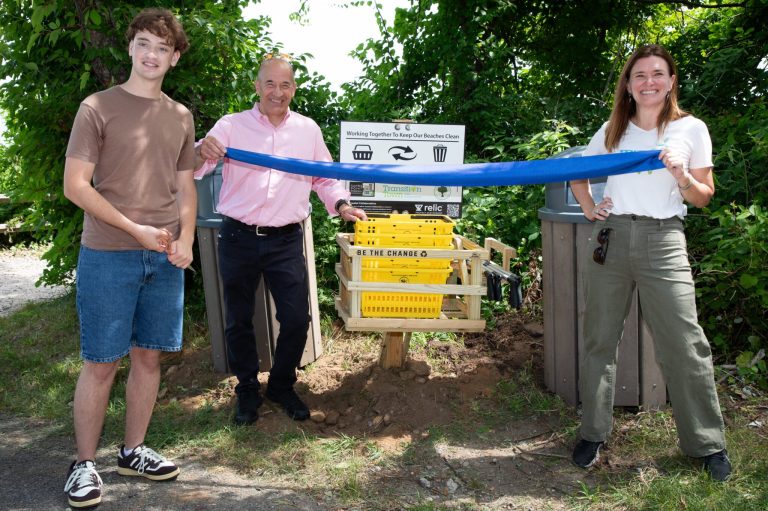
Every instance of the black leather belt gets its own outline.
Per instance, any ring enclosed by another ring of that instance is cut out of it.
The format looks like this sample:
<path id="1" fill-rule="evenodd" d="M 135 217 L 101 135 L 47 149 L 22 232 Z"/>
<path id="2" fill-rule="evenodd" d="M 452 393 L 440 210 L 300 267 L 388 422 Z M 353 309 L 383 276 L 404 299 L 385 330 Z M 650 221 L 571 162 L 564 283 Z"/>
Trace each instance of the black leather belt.
<path id="1" fill-rule="evenodd" d="M 229 217 L 225 217 L 224 222 L 228 223 L 240 229 L 255 233 L 258 236 L 270 236 L 280 234 L 287 234 L 300 229 L 300 223 L 294 223 L 283 226 L 275 227 L 277 226 L 264 226 L 250 225 Z"/>

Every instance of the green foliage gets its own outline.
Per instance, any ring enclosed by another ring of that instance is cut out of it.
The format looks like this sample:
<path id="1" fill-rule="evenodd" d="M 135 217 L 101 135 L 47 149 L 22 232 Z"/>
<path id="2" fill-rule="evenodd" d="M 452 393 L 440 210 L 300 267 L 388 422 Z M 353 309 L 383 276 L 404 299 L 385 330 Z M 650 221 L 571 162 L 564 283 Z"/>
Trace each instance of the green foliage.
<path id="1" fill-rule="evenodd" d="M 765 346 L 765 205 L 768 201 L 768 123 L 766 63 L 768 0 L 706 3 L 706 9 L 673 2 L 611 1 L 567 2 L 423 0 L 397 11 L 393 25 L 388 25 L 375 2 L 354 0 L 347 6 L 373 5 L 381 36 L 362 43 L 353 52 L 365 67 L 361 78 L 344 86 L 342 97 L 331 91 L 324 77 L 305 68 L 307 54 L 296 56 L 298 90 L 294 107 L 320 123 L 332 153 L 337 153 L 340 119 L 382 121 L 406 117 L 418 122 L 465 124 L 468 133 L 466 161 L 504 161 L 547 157 L 571 145 L 582 144 L 609 115 L 615 78 L 627 56 L 639 43 L 663 43 L 677 59 L 682 106 L 707 122 L 713 139 L 717 193 L 706 211 L 692 211 L 688 221 L 689 245 L 698 286 L 700 319 L 716 350 L 731 359 L 745 359 Z M 8 144 L 0 156 L 0 190 L 33 205 L 25 220 L 43 241 L 53 240 L 44 281 L 53 283 L 69 280 L 75 263 L 82 213 L 61 196 L 61 179 L 66 143 L 78 102 L 88 94 L 126 80 L 130 65 L 121 35 L 132 16 L 149 2 L 106 0 L 46 1 L 16 0 L 0 4 L 0 75 L 10 78 L 0 85 L 0 108 L 7 114 Z M 201 137 L 222 114 L 251 107 L 254 97 L 252 82 L 260 56 L 279 47 L 268 37 L 269 18 L 244 21 L 239 16 L 245 0 L 191 0 L 177 9 L 193 46 L 166 79 L 165 91 L 192 110 Z M 538 208 L 543 205 L 543 186 L 473 188 L 465 190 L 464 215 L 458 230 L 479 241 L 490 235 L 519 248 L 518 271 L 530 287 L 540 281 Z M 313 198 L 316 256 L 322 311 L 332 313 L 332 295 L 337 285 L 333 267 L 339 257 L 334 236 L 341 227 Z M 295 17 L 303 21 L 312 15 L 309 2 L 301 1 Z"/>
<path id="2" fill-rule="evenodd" d="M 337 217 L 330 217 L 323 203 L 313 194 L 312 199 L 312 221 L 315 252 L 315 262 L 317 279 L 319 306 L 323 315 L 335 315 L 334 296 L 338 291 L 338 279 L 335 272 L 335 265 L 339 260 L 339 248 L 336 242 L 336 233 L 341 230 L 341 220 Z"/>
<path id="3" fill-rule="evenodd" d="M 697 300 L 706 314 L 699 315 L 704 328 L 713 334 L 710 338 L 717 348 L 731 357 L 744 349 L 751 354 L 768 346 L 768 312 L 768 220 L 768 212 L 757 203 L 747 207 L 735 204 L 713 212 L 712 217 L 717 223 L 709 232 L 703 241 L 705 250 L 697 266 Z"/>
<path id="4" fill-rule="evenodd" d="M 49 264 L 41 280 L 53 284 L 71 281 L 77 257 L 83 212 L 65 199 L 62 192 L 63 162 L 70 129 L 80 101 L 89 94 L 126 81 L 130 72 L 130 61 L 123 35 L 134 15 L 144 7 L 166 5 L 173 10 L 172 2 L 62 1 L 35 2 L 20 0 L 2 3 L 0 7 L 0 75 L 9 79 L 0 85 L 0 108 L 7 113 L 7 149 L 0 156 L 0 167 L 11 170 L 9 191 L 20 201 L 31 202 L 34 206 L 25 217 L 25 223 L 42 242 L 53 242 L 45 257 Z M 255 65 L 264 49 L 274 47 L 266 32 L 269 21 L 265 18 L 242 21 L 241 9 L 248 2 L 231 0 L 221 1 L 199 0 L 184 3 L 184 8 L 176 10 L 191 42 L 191 48 L 166 78 L 163 89 L 168 95 L 189 107 L 195 117 L 198 135 L 202 135 L 225 113 L 250 107 L 254 98 L 253 84 Z"/>

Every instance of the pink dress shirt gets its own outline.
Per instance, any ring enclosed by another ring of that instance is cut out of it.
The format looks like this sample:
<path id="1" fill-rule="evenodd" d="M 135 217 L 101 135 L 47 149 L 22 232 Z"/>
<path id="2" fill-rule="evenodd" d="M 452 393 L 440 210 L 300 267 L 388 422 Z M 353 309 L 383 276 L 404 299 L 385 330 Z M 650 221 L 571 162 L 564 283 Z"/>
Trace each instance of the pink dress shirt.
<path id="1" fill-rule="evenodd" d="M 312 190 L 317 193 L 331 215 L 336 215 L 335 204 L 340 199 L 349 199 L 349 194 L 342 181 L 288 173 L 224 158 L 223 181 L 218 204 L 217 212 L 250 225 L 278 227 L 301 221 L 309 215 L 310 209 L 309 197 Z M 225 146 L 258 153 L 318 161 L 332 161 L 331 154 L 324 143 L 320 129 L 313 120 L 290 110 L 277 128 L 259 111 L 257 103 L 251 110 L 223 116 L 208 133 Z M 193 174 L 198 179 L 214 170 L 217 160 L 207 160 L 201 168 Z"/>

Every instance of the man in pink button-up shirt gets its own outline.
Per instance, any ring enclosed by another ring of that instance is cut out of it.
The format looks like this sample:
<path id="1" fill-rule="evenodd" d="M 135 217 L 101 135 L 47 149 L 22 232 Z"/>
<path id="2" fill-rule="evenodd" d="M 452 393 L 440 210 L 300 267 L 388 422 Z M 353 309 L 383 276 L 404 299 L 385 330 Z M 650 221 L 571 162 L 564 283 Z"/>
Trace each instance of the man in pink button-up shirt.
<path id="1" fill-rule="evenodd" d="M 275 302 L 280 330 L 266 392 L 267 398 L 280 404 L 294 420 L 307 420 L 310 411 L 295 392 L 296 370 L 304 349 L 310 319 L 306 265 L 303 253 L 303 236 L 300 223 L 310 214 L 310 191 L 315 190 L 331 215 L 339 214 L 345 221 L 366 220 L 365 212 L 348 204 L 349 194 L 341 181 L 292 174 L 224 158 L 222 187 L 217 210 L 226 217 L 219 232 L 219 268 L 222 280 L 226 315 L 225 339 L 230 367 L 237 378 L 235 424 L 255 423 L 262 402 L 258 379 L 259 362 L 252 322 L 256 287 L 263 276 Z M 309 160 L 332 161 L 317 124 L 310 119 L 288 109 L 296 88 L 292 65 L 284 57 L 269 57 L 261 65 L 255 87 L 260 99 L 253 109 L 225 116 L 218 121 L 196 148 L 197 159 L 195 177 L 199 178 L 212 171 L 228 147 L 262 153 Z"/>

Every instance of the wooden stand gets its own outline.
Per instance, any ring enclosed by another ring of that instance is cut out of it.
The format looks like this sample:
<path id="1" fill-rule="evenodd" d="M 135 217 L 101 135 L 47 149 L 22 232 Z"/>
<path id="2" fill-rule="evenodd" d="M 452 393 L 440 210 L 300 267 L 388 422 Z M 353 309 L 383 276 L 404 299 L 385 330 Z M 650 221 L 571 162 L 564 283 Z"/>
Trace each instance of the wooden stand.
<path id="1" fill-rule="evenodd" d="M 482 262 L 489 259 L 489 251 L 461 236 L 454 236 L 454 250 L 406 247 L 383 248 L 355 246 L 352 242 L 354 234 L 338 233 L 336 238 L 341 250 L 341 263 L 336 265 L 336 272 L 340 280 L 340 292 L 336 302 L 336 309 L 348 331 L 384 331 L 380 364 L 385 368 L 402 367 L 405 362 L 411 331 L 439 331 L 477 332 L 485 330 L 485 323 L 480 310 L 481 298 L 487 291 L 483 283 L 483 273 Z M 424 259 L 433 258 L 452 259 L 461 283 L 451 284 L 416 284 L 385 282 L 362 282 L 362 257 L 413 258 Z M 445 295 L 442 307 L 437 318 L 383 318 L 361 317 L 361 294 L 366 291 L 376 291 L 406 293 L 439 293 Z"/>
<path id="2" fill-rule="evenodd" d="M 385 369 L 404 367 L 411 337 L 411 332 L 383 332 L 382 347 L 380 357 L 380 366 Z"/>
<path id="3" fill-rule="evenodd" d="M 489 254 L 492 254 L 494 250 L 502 254 L 502 268 L 509 273 L 510 269 L 510 260 L 517 258 L 517 253 L 515 249 L 494 238 L 489 238 L 484 239 L 484 248 L 489 251 Z"/>

